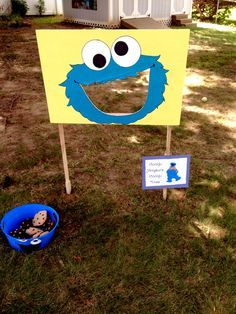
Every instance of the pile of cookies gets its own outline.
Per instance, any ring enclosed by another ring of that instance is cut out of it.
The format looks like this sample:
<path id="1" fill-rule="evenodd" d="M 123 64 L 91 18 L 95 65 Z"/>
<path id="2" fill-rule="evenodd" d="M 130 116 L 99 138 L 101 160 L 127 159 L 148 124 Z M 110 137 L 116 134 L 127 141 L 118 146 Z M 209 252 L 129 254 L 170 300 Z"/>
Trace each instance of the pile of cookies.
<path id="1" fill-rule="evenodd" d="M 20 239 L 22 239 L 37 238 L 47 234 L 53 229 L 54 225 L 54 223 L 50 218 L 46 210 L 42 210 L 35 214 L 36 215 L 32 218 L 28 218 L 21 222 L 18 228 L 14 230 L 13 229 L 10 233 L 11 236 Z"/>

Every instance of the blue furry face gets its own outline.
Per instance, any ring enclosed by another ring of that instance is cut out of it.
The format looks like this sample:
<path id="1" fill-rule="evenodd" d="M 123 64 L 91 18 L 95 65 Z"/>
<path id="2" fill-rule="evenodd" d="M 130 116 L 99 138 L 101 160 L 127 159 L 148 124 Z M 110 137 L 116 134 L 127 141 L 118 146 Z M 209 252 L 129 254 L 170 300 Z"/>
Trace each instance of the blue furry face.
<path id="1" fill-rule="evenodd" d="M 141 54 L 141 49 L 137 41 L 133 38 L 129 36 L 122 36 L 114 42 L 111 49 L 103 42 L 99 40 L 93 40 L 88 42 L 84 47 L 82 51 L 82 56 L 84 63 L 71 66 L 72 70 L 67 75 L 67 79 L 60 85 L 66 88 L 66 96 L 69 100 L 68 106 L 72 106 L 77 112 L 79 112 L 86 118 L 93 122 L 105 124 L 109 124 L 113 123 L 120 124 L 128 124 L 133 123 L 143 118 L 157 108 L 164 100 L 163 96 L 167 82 L 166 72 L 169 72 L 164 69 L 162 64 L 158 62 L 159 56 L 149 56 Z M 145 103 L 141 109 L 134 113 L 122 114 L 112 114 L 103 112 L 95 106 L 84 91 L 83 86 L 94 84 L 101 84 L 116 80 L 124 80 L 130 77 L 136 77 L 139 73 L 150 68 L 148 94 Z"/>

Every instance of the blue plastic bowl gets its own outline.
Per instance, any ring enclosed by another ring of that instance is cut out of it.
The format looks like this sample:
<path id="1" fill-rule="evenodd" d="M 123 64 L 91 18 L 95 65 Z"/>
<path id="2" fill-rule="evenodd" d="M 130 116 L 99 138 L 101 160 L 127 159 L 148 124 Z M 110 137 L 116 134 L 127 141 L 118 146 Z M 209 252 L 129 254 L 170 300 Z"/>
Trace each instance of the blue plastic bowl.
<path id="1" fill-rule="evenodd" d="M 20 206 L 13 209 L 6 213 L 1 222 L 1 228 L 7 239 L 9 243 L 12 248 L 22 252 L 30 252 L 41 249 L 47 246 L 51 241 L 59 222 L 59 216 L 57 212 L 52 208 L 48 206 L 40 204 L 25 204 L 27 205 Z M 33 218 L 35 214 L 42 210 L 46 210 L 50 218 L 54 223 L 53 229 L 47 234 L 38 238 L 34 239 L 26 239 L 24 240 L 15 238 L 10 235 L 11 231 L 19 227 L 20 223 L 24 220 L 28 218 Z"/>

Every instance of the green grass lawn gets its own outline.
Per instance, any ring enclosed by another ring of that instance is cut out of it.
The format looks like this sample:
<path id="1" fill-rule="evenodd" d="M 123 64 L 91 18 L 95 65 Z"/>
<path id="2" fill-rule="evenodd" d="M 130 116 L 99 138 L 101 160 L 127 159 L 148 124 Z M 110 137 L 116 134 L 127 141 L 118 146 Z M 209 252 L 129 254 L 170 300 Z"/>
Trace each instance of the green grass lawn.
<path id="1" fill-rule="evenodd" d="M 192 154 L 190 188 L 170 190 L 168 200 L 164 203 L 161 191 L 141 191 L 141 156 L 164 155 L 166 130 L 162 127 L 69 125 L 65 127 L 69 164 L 73 190 L 71 195 L 65 195 L 63 173 L 57 126 L 49 123 L 35 37 L 33 29 L 6 30 L 0 35 L 6 49 L 0 52 L 0 61 L 4 62 L 0 82 L 3 87 L 1 94 L 1 109 L 6 122 L 6 130 L 0 134 L 0 186 L 0 216 L 17 205 L 35 202 L 47 204 L 57 210 L 60 215 L 60 224 L 54 240 L 46 249 L 29 255 L 19 253 L 10 249 L 2 233 L 0 241 L 0 313 L 96 313 L 193 314 L 236 314 L 236 184 L 235 167 L 236 147 L 235 128 L 236 124 L 235 107 L 235 31 L 223 32 L 207 29 L 195 29 L 191 31 L 191 37 L 181 125 L 173 129 L 172 154 Z M 4 186 L 4 176 L 11 176 L 11 186 Z M 201 100 L 203 96 L 209 98 L 205 104 Z M 49 22 L 44 27 L 54 27 Z"/>
<path id="2" fill-rule="evenodd" d="M 38 17 L 32 18 L 32 23 L 38 26 L 41 25 L 49 24 L 53 24 L 62 22 L 64 18 L 62 17 L 64 16 L 59 16 L 55 15 L 57 16 L 50 16 L 46 17 L 48 16 Z"/>
<path id="3" fill-rule="evenodd" d="M 227 21 L 225 22 L 230 25 L 236 26 L 236 7 L 232 7 L 231 10 L 230 15 Z"/>

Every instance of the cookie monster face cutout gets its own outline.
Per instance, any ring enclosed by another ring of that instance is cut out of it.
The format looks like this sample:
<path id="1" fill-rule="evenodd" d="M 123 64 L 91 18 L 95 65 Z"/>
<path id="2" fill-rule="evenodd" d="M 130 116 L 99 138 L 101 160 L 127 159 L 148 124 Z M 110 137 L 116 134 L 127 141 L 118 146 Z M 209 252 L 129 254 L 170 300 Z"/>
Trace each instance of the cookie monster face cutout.
<path id="1" fill-rule="evenodd" d="M 130 124 L 142 119 L 148 114 L 155 110 L 160 105 L 164 102 L 165 85 L 167 84 L 167 78 L 166 73 L 168 72 L 158 60 L 160 56 L 154 56 L 142 55 L 139 43 L 132 36 L 123 36 L 114 41 L 111 50 L 103 41 L 97 40 L 92 40 L 86 43 L 82 50 L 82 54 L 83 64 L 72 65 L 72 69 L 67 75 L 67 79 L 60 85 L 66 88 L 65 92 L 66 96 L 69 100 L 68 106 L 72 106 L 74 110 L 78 112 L 84 117 L 93 122 L 105 124 Z M 141 109 L 134 113 L 122 114 L 111 114 L 102 111 L 95 106 L 85 92 L 82 86 L 87 86 L 93 84 L 101 84 L 117 80 L 125 80 L 130 77 L 136 77 L 141 72 L 149 69 L 149 81 L 148 94 L 146 100 Z"/>

